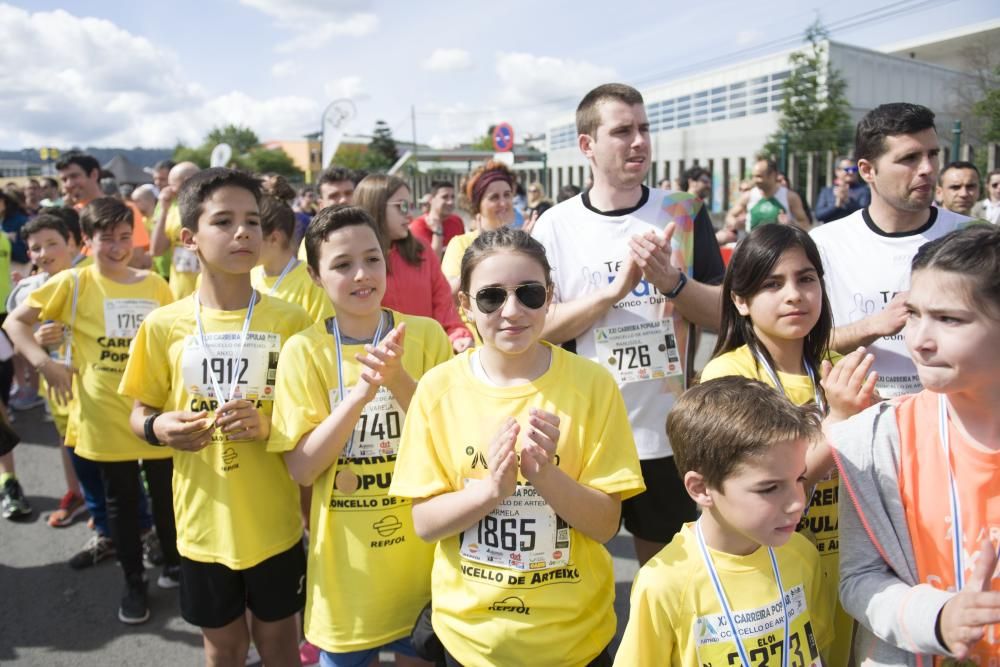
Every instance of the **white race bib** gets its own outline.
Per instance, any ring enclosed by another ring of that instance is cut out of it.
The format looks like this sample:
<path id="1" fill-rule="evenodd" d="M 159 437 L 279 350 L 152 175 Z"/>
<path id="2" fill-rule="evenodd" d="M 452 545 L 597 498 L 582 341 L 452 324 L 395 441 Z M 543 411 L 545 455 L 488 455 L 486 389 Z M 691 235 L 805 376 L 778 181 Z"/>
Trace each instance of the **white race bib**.
<path id="1" fill-rule="evenodd" d="M 213 398 L 224 403 L 234 384 L 236 388 L 232 391 L 234 399 L 259 400 L 274 400 L 274 394 L 277 362 L 281 344 L 280 334 L 275 333 L 249 331 L 240 357 L 236 357 L 240 345 L 241 331 L 205 334 L 208 344 L 213 353 L 212 358 L 206 358 L 197 335 L 190 335 L 185 338 L 182 360 L 182 371 L 185 385 L 189 395 Z M 213 376 L 224 396 L 216 397 L 212 382 Z"/>
<path id="2" fill-rule="evenodd" d="M 570 552 L 570 529 L 567 523 L 557 516 L 541 495 L 529 484 L 517 486 L 514 494 L 503 500 L 500 505 L 478 523 L 461 534 L 460 556 L 468 560 L 502 568 L 524 571 L 548 569 L 568 564 Z M 480 480 L 465 479 L 465 485 L 484 483 Z"/>
<path id="3" fill-rule="evenodd" d="M 342 457 L 350 459 L 384 456 L 393 456 L 397 454 L 401 435 L 401 430 L 405 413 L 390 391 L 384 387 L 379 387 L 374 398 L 365 405 L 354 430 L 352 439 L 342 453 Z M 329 395 L 331 410 L 339 403 L 338 391 L 331 388 Z"/>
<path id="4" fill-rule="evenodd" d="M 200 272 L 200 262 L 196 253 L 180 246 L 175 246 L 173 250 L 172 261 L 174 267 L 177 272 L 188 273 L 196 273 Z"/>
<path id="5" fill-rule="evenodd" d="M 130 339 L 134 338 L 142 322 L 149 313 L 160 305 L 157 301 L 144 299 L 104 299 L 105 336 L 109 338 L 121 338 Z"/>
<path id="6" fill-rule="evenodd" d="M 672 320 L 666 319 L 594 329 L 597 360 L 612 373 L 619 385 L 628 383 L 682 375 L 683 371 Z"/>

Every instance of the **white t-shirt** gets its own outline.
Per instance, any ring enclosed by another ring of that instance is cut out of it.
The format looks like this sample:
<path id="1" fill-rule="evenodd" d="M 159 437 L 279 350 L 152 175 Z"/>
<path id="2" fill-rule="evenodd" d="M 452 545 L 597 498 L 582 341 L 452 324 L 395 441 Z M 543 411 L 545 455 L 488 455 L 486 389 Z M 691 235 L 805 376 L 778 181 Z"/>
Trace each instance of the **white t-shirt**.
<path id="1" fill-rule="evenodd" d="M 533 229 L 533 236 L 544 246 L 553 271 L 555 302 L 569 302 L 607 286 L 616 276 L 619 263 L 628 255 L 628 239 L 652 228 L 660 232 L 671 222 L 678 224 L 673 239 L 672 262 L 700 282 L 718 282 L 725 272 L 708 215 L 700 200 L 688 194 L 648 188 L 636 208 L 603 213 L 591 208 L 584 193 L 546 210 Z M 595 322 L 593 327 L 575 339 L 575 352 L 598 363 L 615 376 L 624 397 L 640 460 L 663 458 L 672 454 L 665 432 L 665 417 L 685 386 L 684 368 L 690 327 L 675 310 L 673 303 L 643 279 L 634 290 Z"/>
<path id="2" fill-rule="evenodd" d="M 975 220 L 946 210 L 932 207 L 929 221 L 916 231 L 901 233 L 887 233 L 878 228 L 871 219 L 867 208 L 859 210 L 846 217 L 813 229 L 811 235 L 819 249 L 825 271 L 825 282 L 835 326 L 848 325 L 882 311 L 896 293 L 910 289 L 910 263 L 921 246 Z M 879 338 L 868 349 L 875 356 L 874 369 L 879 374 L 878 391 L 884 399 L 918 392 L 922 389 L 917 372 L 906 347 L 903 331 L 895 335 Z"/>

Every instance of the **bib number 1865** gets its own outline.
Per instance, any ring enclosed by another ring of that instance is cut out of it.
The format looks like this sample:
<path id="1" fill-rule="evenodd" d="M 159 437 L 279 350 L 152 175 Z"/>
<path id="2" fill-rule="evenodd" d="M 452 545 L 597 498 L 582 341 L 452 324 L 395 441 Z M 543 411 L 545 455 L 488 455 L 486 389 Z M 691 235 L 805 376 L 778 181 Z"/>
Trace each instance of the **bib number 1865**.
<path id="1" fill-rule="evenodd" d="M 529 518 L 516 519 L 512 518 L 505 518 L 499 519 L 491 514 L 484 517 L 479 523 L 477 529 L 477 541 L 489 547 L 501 549 L 508 551 L 531 551 L 535 549 L 536 533 L 534 529 L 535 519 Z"/>

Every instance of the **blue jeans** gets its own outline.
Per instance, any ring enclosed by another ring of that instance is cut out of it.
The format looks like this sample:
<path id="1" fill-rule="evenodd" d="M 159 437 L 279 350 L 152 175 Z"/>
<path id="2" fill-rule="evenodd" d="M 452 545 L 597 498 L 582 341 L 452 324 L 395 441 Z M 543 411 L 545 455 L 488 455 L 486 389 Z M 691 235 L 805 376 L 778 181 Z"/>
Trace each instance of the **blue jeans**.
<path id="1" fill-rule="evenodd" d="M 388 643 L 380 647 L 345 653 L 332 653 L 322 650 L 320 652 L 320 667 L 367 667 L 373 659 L 377 658 L 380 651 L 388 651 L 411 657 L 417 657 L 409 635 Z"/>
<path id="2" fill-rule="evenodd" d="M 85 504 L 94 522 L 96 532 L 103 537 L 110 537 L 110 531 L 108 526 L 105 493 L 99 463 L 78 456 L 73 447 L 67 447 L 74 470 L 80 483 Z M 150 512 L 147 494 L 143 491 L 139 497 L 139 516 L 140 528 L 144 532 L 153 526 L 153 519 Z"/>

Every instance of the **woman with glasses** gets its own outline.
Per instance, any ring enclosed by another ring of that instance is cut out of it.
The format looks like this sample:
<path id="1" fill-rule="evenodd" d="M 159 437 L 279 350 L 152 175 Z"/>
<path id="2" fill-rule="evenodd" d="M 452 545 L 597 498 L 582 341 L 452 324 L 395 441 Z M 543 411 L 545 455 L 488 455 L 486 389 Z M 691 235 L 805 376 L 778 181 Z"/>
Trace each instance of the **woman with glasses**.
<path id="1" fill-rule="evenodd" d="M 416 207 L 412 202 L 410 189 L 402 179 L 384 174 L 373 174 L 364 178 L 355 188 L 352 203 L 366 211 L 375 221 L 386 259 L 388 271 L 386 291 L 382 301 L 382 306 L 408 314 L 430 317 L 438 321 L 446 331 L 456 353 L 463 351 L 474 343 L 472 335 L 459 318 L 448 282 L 442 273 L 440 263 L 435 255 L 411 234 L 409 226 Z"/>
<path id="2" fill-rule="evenodd" d="M 524 232 L 505 227 L 480 234 L 463 257 L 460 304 L 482 335 L 482 345 L 430 370 L 420 381 L 407 412 L 390 495 L 411 498 L 415 533 L 436 545 L 432 575 L 431 625 L 445 652 L 421 656 L 448 665 L 611 665 L 606 648 L 615 633 L 614 580 L 611 557 L 603 545 L 617 532 L 622 499 L 638 494 L 644 487 L 623 399 L 612 376 L 594 363 L 540 339 L 552 292 L 550 269 L 543 247 Z"/>

